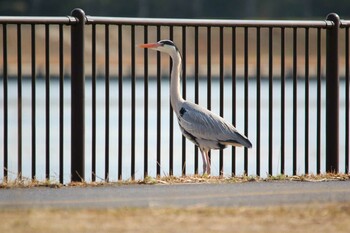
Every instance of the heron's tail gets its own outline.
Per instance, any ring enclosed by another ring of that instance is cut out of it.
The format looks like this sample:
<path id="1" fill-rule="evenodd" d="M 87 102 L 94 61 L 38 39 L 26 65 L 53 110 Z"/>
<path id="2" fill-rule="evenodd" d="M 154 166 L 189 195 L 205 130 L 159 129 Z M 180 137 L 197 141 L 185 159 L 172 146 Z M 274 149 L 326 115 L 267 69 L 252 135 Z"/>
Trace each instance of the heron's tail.
<path id="1" fill-rule="evenodd" d="M 248 148 L 252 148 L 252 144 L 249 139 L 245 136 L 240 134 L 241 133 L 236 132 L 235 134 L 235 138 L 231 140 L 222 141 L 221 143 L 225 145 L 229 145 L 237 147 L 243 146 Z"/>

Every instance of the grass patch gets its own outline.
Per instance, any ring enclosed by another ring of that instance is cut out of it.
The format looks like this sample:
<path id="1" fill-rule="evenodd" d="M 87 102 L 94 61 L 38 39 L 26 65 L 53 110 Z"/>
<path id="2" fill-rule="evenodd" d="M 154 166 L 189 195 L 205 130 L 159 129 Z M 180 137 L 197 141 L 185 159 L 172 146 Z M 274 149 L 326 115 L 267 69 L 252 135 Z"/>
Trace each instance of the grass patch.
<path id="1" fill-rule="evenodd" d="M 157 177 L 155 178 L 151 177 L 147 177 L 143 180 L 137 181 L 130 181 L 125 183 L 152 184 L 167 184 L 190 183 L 232 183 L 255 182 L 260 182 L 283 181 L 300 181 L 311 182 L 334 181 L 341 181 L 350 180 L 350 174 L 329 173 L 315 175 L 313 174 L 294 176 L 290 176 L 281 174 L 276 176 L 269 176 L 266 178 L 262 178 L 258 176 L 246 176 L 248 175 L 228 177 L 220 176 L 197 175 L 187 176 L 180 176 L 182 177 L 171 176 Z"/>
<path id="2" fill-rule="evenodd" d="M 152 177 L 148 176 L 141 180 L 128 180 L 112 182 L 107 182 L 103 181 L 97 182 L 73 182 L 66 184 L 61 184 L 57 182 L 48 180 L 41 181 L 24 178 L 20 180 L 16 179 L 12 181 L 2 181 L 0 184 L 0 189 L 9 188 L 31 188 L 38 187 L 59 188 L 64 186 L 73 187 L 96 187 L 110 185 L 130 185 L 141 184 L 148 185 L 165 184 L 163 185 L 172 184 L 195 183 L 232 183 L 255 182 L 291 181 L 312 182 L 337 181 L 341 181 L 350 180 L 350 174 L 329 173 L 315 175 L 313 174 L 293 176 L 284 175 L 268 176 L 267 178 L 263 178 L 256 176 L 235 176 L 231 177 L 217 176 L 202 175 L 180 176 L 181 177 L 173 176 Z"/>
<path id="3" fill-rule="evenodd" d="M 17 188 L 30 188 L 39 187 L 58 188 L 64 185 L 57 182 L 48 180 L 40 181 L 35 179 L 23 178 L 21 179 L 17 179 L 10 181 L 6 179 L 0 183 L 0 189 Z"/>
<path id="4" fill-rule="evenodd" d="M 283 232 L 287 233 L 291 232 L 295 233 L 302 232 L 316 232 L 320 233 L 327 232 L 350 232 L 350 203 L 342 203 L 334 204 L 310 204 L 290 206 L 258 207 L 244 207 L 228 208 L 206 207 L 171 208 L 133 208 L 111 209 L 23 209 L 0 210 L 0 232 L 25 232 L 29 233 L 54 232 L 76 233 L 85 232 L 187 232 Z"/>

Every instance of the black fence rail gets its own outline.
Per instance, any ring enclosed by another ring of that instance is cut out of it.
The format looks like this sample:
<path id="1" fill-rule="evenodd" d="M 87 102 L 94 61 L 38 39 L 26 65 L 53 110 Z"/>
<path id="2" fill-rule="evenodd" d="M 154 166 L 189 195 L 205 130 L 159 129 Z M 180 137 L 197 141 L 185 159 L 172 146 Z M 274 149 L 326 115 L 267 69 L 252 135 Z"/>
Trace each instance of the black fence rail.
<path id="1" fill-rule="evenodd" d="M 186 141 L 177 128 L 171 108 L 168 89 L 171 64 L 169 57 L 136 48 L 137 44 L 152 42 L 167 38 L 175 41 L 183 55 L 182 93 L 184 98 L 200 104 L 228 119 L 250 138 L 253 144 L 253 150 L 235 148 L 211 152 L 213 172 L 219 175 L 251 174 L 261 176 L 279 174 L 295 174 L 333 172 L 349 173 L 349 29 L 350 21 L 342 20 L 335 14 L 329 14 L 325 20 L 316 21 L 206 20 L 87 17 L 82 10 L 75 9 L 69 17 L 0 17 L 1 31 L 1 61 L 2 75 L 1 118 L 2 123 L 1 136 L 2 178 L 29 176 L 33 178 L 59 179 L 59 181 L 132 179 L 148 176 L 197 174 L 202 172 L 197 148 Z"/>

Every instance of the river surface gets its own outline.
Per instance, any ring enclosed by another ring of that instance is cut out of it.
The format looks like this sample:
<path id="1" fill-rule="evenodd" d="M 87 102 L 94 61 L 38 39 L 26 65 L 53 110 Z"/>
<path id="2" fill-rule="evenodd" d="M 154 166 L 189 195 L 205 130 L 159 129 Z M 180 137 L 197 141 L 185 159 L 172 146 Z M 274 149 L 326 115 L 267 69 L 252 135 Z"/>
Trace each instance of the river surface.
<path id="1" fill-rule="evenodd" d="M 8 83 L 8 100 L 9 176 L 15 178 L 17 174 L 18 132 L 18 116 L 17 81 L 10 79 Z M 59 86 L 57 80 L 51 80 L 50 85 L 50 175 L 54 180 L 59 178 Z M 42 180 L 45 176 L 45 83 L 42 79 L 36 82 L 36 134 L 37 178 Z M 31 81 L 25 79 L 22 83 L 22 139 L 23 177 L 30 177 L 31 173 Z M 110 103 L 109 140 L 110 169 L 109 176 L 110 180 L 116 180 L 118 167 L 118 81 L 110 80 Z M 122 173 L 123 179 L 129 179 L 131 170 L 131 81 L 126 78 L 123 84 L 123 131 L 122 140 L 123 156 Z M 96 90 L 97 117 L 96 115 L 97 133 L 96 137 L 97 165 L 97 177 L 104 178 L 105 151 L 105 81 L 98 80 Z M 156 139 L 157 111 L 157 82 L 151 78 L 149 84 L 148 157 L 149 176 L 156 176 L 156 159 L 157 143 Z M 143 178 L 144 136 L 144 83 L 141 79 L 136 81 L 136 171 L 135 178 L 139 179 Z M 169 101 L 169 84 L 168 80 L 162 80 L 161 89 L 161 175 L 169 175 Z M 281 152 L 281 80 L 273 80 L 273 174 L 280 174 Z M 299 79 L 297 89 L 297 173 L 304 174 L 305 148 L 305 81 Z M 286 174 L 292 174 L 293 136 L 293 85 L 292 80 L 287 80 L 285 87 L 285 170 Z M 256 175 L 256 141 L 257 103 L 256 80 L 249 80 L 248 136 L 254 147 L 248 150 L 248 174 Z M 309 169 L 310 173 L 316 173 L 317 93 L 317 80 L 311 80 L 309 84 Z M 268 124 L 269 120 L 268 81 L 263 79 L 261 83 L 261 136 L 261 163 L 260 167 L 261 176 L 266 176 L 268 172 Z M 70 158 L 71 154 L 70 135 L 71 124 L 70 119 L 70 82 L 64 82 L 64 180 L 69 181 L 70 177 Z M 86 87 L 86 181 L 91 180 L 91 161 L 92 103 L 91 80 L 86 80 Z M 344 171 L 345 151 L 345 81 L 340 82 L 340 171 Z M 240 132 L 244 132 L 244 80 L 236 80 L 236 127 Z M 174 116 L 174 175 L 181 175 L 182 141 L 176 118 Z M 321 91 L 322 95 L 321 102 L 321 167 L 324 172 L 325 138 L 325 83 L 323 79 Z M 225 79 L 224 88 L 224 119 L 232 121 L 232 84 L 230 80 Z M 0 167 L 3 168 L 4 125 L 4 107 L 3 82 L 0 80 Z M 212 111 L 218 114 L 220 110 L 220 82 L 213 78 L 211 85 L 212 96 L 211 101 Z M 187 174 L 194 174 L 194 145 L 187 140 L 186 144 Z M 199 86 L 199 104 L 207 107 L 207 79 L 200 79 Z M 236 175 L 244 174 L 244 149 L 238 148 L 236 152 Z M 224 175 L 231 175 L 231 149 L 225 149 L 224 154 Z M 219 151 L 212 151 L 212 175 L 219 175 Z M 186 99 L 194 102 L 194 80 L 188 79 L 186 83 Z M 199 171 L 202 171 L 202 162 L 199 154 Z M 4 174 L 0 174 L 1 180 Z"/>

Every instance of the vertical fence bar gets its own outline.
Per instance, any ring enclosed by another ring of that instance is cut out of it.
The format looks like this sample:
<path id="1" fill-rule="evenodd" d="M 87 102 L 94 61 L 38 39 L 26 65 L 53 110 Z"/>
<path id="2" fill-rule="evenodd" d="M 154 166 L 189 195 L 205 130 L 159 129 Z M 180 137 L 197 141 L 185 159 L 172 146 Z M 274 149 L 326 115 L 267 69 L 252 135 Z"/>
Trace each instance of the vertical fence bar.
<path id="1" fill-rule="evenodd" d="M 107 23 L 105 26 L 105 176 L 104 178 L 108 183 L 109 179 L 109 159 L 110 161 L 109 150 L 110 146 L 109 145 L 109 136 L 110 106 L 110 82 L 109 61 L 109 26 Z"/>
<path id="2" fill-rule="evenodd" d="M 3 171 L 4 181 L 5 183 L 8 179 L 8 69 L 7 48 L 7 26 L 8 25 L 4 24 L 2 25 L 3 33 L 3 84 L 3 89 L 4 109 L 4 113 L 3 111 L 4 117 L 3 125 L 4 129 L 3 136 L 4 136 L 3 147 L 4 159 L 3 161 L 4 165 Z"/>
<path id="3" fill-rule="evenodd" d="M 249 62 L 248 58 L 249 54 L 248 37 L 248 27 L 244 27 L 244 128 L 245 136 L 248 137 L 248 108 L 249 88 L 248 84 L 249 84 L 248 76 Z M 248 148 L 244 147 L 244 173 L 248 175 Z"/>
<path id="4" fill-rule="evenodd" d="M 209 25 L 207 28 L 207 106 L 208 110 L 211 110 L 211 78 L 212 80 L 211 73 L 211 28 Z M 208 153 L 209 159 L 210 165 L 211 163 L 211 153 L 210 151 Z M 204 174 L 204 171 L 203 172 Z"/>
<path id="5" fill-rule="evenodd" d="M 270 175 L 274 175 L 272 174 L 273 170 L 273 29 L 271 26 L 269 29 L 269 48 L 268 46 L 269 52 L 269 121 L 269 140 L 268 159 L 268 174 Z"/>
<path id="6" fill-rule="evenodd" d="M 349 155 L 350 146 L 348 142 L 350 141 L 349 139 L 350 123 L 349 119 L 350 115 L 349 108 L 349 101 L 350 93 L 349 89 L 350 69 L 350 49 L 349 32 L 349 28 L 348 26 L 345 30 L 345 86 L 346 84 L 345 91 L 345 99 L 346 97 L 345 104 L 345 122 L 346 120 L 345 127 L 345 173 L 348 174 L 349 172 L 349 159 L 350 153 Z"/>
<path id="7" fill-rule="evenodd" d="M 223 27 L 220 27 L 219 30 L 219 44 L 220 56 L 219 67 L 220 85 L 220 116 L 223 117 L 224 113 L 224 38 Z M 222 176 L 223 176 L 224 171 L 224 167 L 223 163 L 224 163 L 223 149 L 220 149 L 219 156 L 219 175 Z"/>
<path id="8" fill-rule="evenodd" d="M 135 181 L 135 147 L 136 145 L 135 140 L 136 126 L 135 128 L 136 116 L 136 108 L 135 101 L 136 103 L 135 97 L 136 93 L 135 92 L 136 81 L 135 66 L 135 26 L 131 25 L 131 54 L 131 179 Z"/>
<path id="9" fill-rule="evenodd" d="M 280 169 L 281 174 L 285 174 L 285 28 L 281 28 L 281 49 L 280 47 L 281 53 L 281 171 Z"/>
<path id="10" fill-rule="evenodd" d="M 34 180 L 36 176 L 36 45 L 35 30 L 35 26 L 33 23 L 31 26 L 31 95 L 32 93 L 31 100 L 32 113 L 31 116 L 31 133 L 32 147 L 31 174 L 32 180 Z"/>
<path id="11" fill-rule="evenodd" d="M 64 50 L 63 43 L 63 24 L 59 25 L 59 119 L 59 171 L 59 179 L 60 183 L 63 183 L 64 179 L 63 175 L 64 171 L 64 55 L 63 48 Z"/>
<path id="12" fill-rule="evenodd" d="M 334 25 L 333 27 L 327 29 L 326 42 L 326 172 L 338 172 L 339 168 L 339 163 L 338 165 L 339 157 L 339 88 L 338 45 L 338 39 L 340 20 L 337 14 L 332 13 L 327 16 L 327 20 L 332 21 Z"/>
<path id="13" fill-rule="evenodd" d="M 172 176 L 173 174 L 173 166 L 174 162 L 173 158 L 174 140 L 174 128 L 173 124 L 174 120 L 173 110 L 171 105 L 171 101 L 169 98 L 169 114 L 170 118 L 169 127 L 169 175 Z M 171 58 L 169 58 L 169 86 L 171 82 L 171 70 L 172 65 Z M 170 40 L 173 40 L 173 26 L 170 26 L 169 29 L 169 36 Z"/>
<path id="14" fill-rule="evenodd" d="M 17 65 L 18 85 L 17 83 L 18 90 L 17 88 L 18 94 L 18 107 L 17 105 L 18 113 L 18 172 L 17 176 L 20 181 L 22 178 L 22 45 L 21 40 L 22 42 L 21 29 L 21 24 L 17 24 Z"/>
<path id="15" fill-rule="evenodd" d="M 321 30 L 319 27 L 317 30 L 317 122 L 316 133 L 317 137 L 316 142 L 317 146 L 316 147 L 316 173 L 319 174 L 321 173 L 321 122 Z"/>
<path id="16" fill-rule="evenodd" d="M 231 88 L 232 98 L 232 124 L 235 125 L 236 121 L 236 74 L 236 27 L 233 27 L 232 30 L 231 34 L 232 40 L 231 38 L 232 48 L 231 54 L 232 52 L 232 59 L 231 57 L 232 63 L 232 71 L 231 69 L 232 77 L 232 84 Z M 236 151 L 235 147 L 232 147 L 231 152 L 232 156 L 231 167 L 231 174 L 233 177 L 236 173 Z"/>
<path id="17" fill-rule="evenodd" d="M 119 107 L 118 112 L 118 130 L 119 128 L 118 137 L 118 180 L 122 180 L 122 155 L 123 149 L 122 145 L 123 141 L 123 62 L 122 55 L 123 57 L 123 52 L 122 47 L 123 49 L 122 36 L 122 25 L 119 25 L 118 28 L 118 82 L 118 103 Z"/>
<path id="18" fill-rule="evenodd" d="M 71 84 L 71 122 L 71 169 L 72 181 L 82 181 L 85 177 L 84 161 L 85 157 L 85 118 L 85 87 L 84 64 L 84 36 L 85 14 L 83 10 L 79 9 L 74 9 L 71 14 L 72 16 L 78 19 L 78 23 L 71 26 L 71 73 L 72 77 Z"/>
<path id="19" fill-rule="evenodd" d="M 195 78 L 195 103 L 198 104 L 199 102 L 199 52 L 198 43 L 199 43 L 198 39 L 199 35 L 198 28 L 197 26 L 195 27 L 194 42 L 195 46 L 194 46 L 195 72 L 194 74 Z M 198 174 L 198 147 L 196 146 L 194 146 L 194 174 Z"/>
<path id="20" fill-rule="evenodd" d="M 91 161 L 92 173 L 91 171 L 92 181 L 96 181 L 96 26 L 94 23 L 92 26 L 92 58 L 91 56 L 92 65 L 92 113 L 91 111 L 92 117 L 92 133 L 91 152 L 92 154 Z"/>
<path id="21" fill-rule="evenodd" d="M 156 172 L 157 176 L 160 176 L 161 170 L 161 53 L 158 52 L 157 55 L 157 153 L 157 157 Z M 161 40 L 160 39 L 160 35 L 161 29 L 160 31 L 160 26 L 157 26 L 157 41 Z"/>
<path id="22" fill-rule="evenodd" d="M 50 31 L 49 26 L 47 23 L 45 26 L 45 137 L 46 159 L 46 165 L 45 167 L 46 171 L 45 173 L 46 179 L 50 180 L 50 41 L 49 39 L 50 35 Z"/>
<path id="23" fill-rule="evenodd" d="M 261 28 L 257 26 L 256 31 L 256 50 L 257 48 L 256 57 L 256 83 L 257 81 L 256 88 L 257 95 L 256 97 L 257 101 L 256 112 L 257 112 L 256 119 L 256 135 L 257 139 L 256 150 L 256 175 L 260 177 L 260 143 L 261 139 L 260 135 L 261 125 L 261 77 Z"/>
<path id="24" fill-rule="evenodd" d="M 309 28 L 305 28 L 305 149 L 304 147 L 305 153 L 305 165 L 304 163 L 305 169 L 305 174 L 309 174 Z"/>
<path id="25" fill-rule="evenodd" d="M 144 48 L 144 177 L 148 177 L 148 77 L 148 50 Z M 144 26 L 144 43 L 148 43 L 148 26 Z"/>
<path id="26" fill-rule="evenodd" d="M 296 176 L 297 162 L 297 76 L 297 28 L 293 28 L 293 159 L 292 174 Z"/>
<path id="27" fill-rule="evenodd" d="M 211 110 L 211 28 L 209 25 L 207 28 L 207 98 L 208 96 L 207 102 L 207 106 L 208 110 Z"/>
<path id="28" fill-rule="evenodd" d="M 186 99 L 186 58 L 186 28 L 184 25 L 182 28 L 182 42 L 183 60 L 183 69 L 182 94 L 184 99 Z M 182 138 L 182 175 L 186 175 L 186 139 L 183 135 Z"/>

